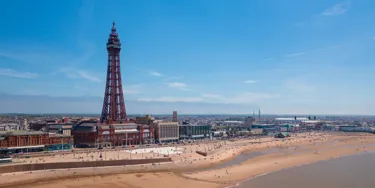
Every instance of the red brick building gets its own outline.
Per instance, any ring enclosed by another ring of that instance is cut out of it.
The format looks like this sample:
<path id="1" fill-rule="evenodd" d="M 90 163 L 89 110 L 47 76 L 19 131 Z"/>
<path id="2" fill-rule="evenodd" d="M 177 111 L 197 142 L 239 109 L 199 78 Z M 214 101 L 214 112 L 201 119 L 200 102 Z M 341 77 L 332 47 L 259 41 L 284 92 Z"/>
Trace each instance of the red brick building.
<path id="1" fill-rule="evenodd" d="M 0 149 L 8 151 L 12 150 L 19 151 L 23 151 L 31 149 L 42 150 L 48 150 L 67 149 L 71 149 L 71 146 L 74 141 L 72 136 L 61 135 L 57 134 L 51 134 L 47 132 L 37 131 L 0 131 Z"/>
<path id="2" fill-rule="evenodd" d="M 98 127 L 97 125 L 97 121 L 83 121 L 74 126 L 71 133 L 73 135 L 74 139 L 74 143 L 75 147 L 93 147 L 96 145 L 97 141 L 97 131 Z"/>
<path id="3" fill-rule="evenodd" d="M 112 124 L 110 133 L 113 134 L 109 137 L 111 137 L 111 141 L 113 145 L 118 146 L 129 145 L 133 145 L 148 144 L 153 143 L 154 135 L 154 131 L 153 127 L 146 125 L 141 125 L 133 123 L 127 123 L 125 124 Z"/>
<path id="4" fill-rule="evenodd" d="M 154 135 L 154 128 L 147 125 L 142 125 L 133 123 L 103 124 L 98 124 L 94 122 L 87 122 L 79 124 L 73 128 L 72 133 L 74 137 L 76 147 L 96 147 L 103 146 L 101 147 L 112 146 L 118 146 L 133 145 L 146 144 L 153 143 Z"/>

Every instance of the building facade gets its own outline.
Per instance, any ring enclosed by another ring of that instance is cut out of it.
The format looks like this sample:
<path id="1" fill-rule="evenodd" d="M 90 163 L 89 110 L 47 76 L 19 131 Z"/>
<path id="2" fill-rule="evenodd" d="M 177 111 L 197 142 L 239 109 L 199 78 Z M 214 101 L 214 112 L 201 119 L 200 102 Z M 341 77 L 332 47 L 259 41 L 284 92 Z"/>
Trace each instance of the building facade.
<path id="1" fill-rule="evenodd" d="M 74 139 L 74 143 L 75 147 L 95 147 L 97 140 L 97 121 L 82 121 L 80 122 L 72 128 L 72 130 L 71 134 L 73 135 Z"/>
<path id="2" fill-rule="evenodd" d="M 178 122 L 178 116 L 177 111 L 173 111 L 172 122 Z"/>
<path id="3" fill-rule="evenodd" d="M 132 123 L 128 123 L 124 124 L 115 124 L 111 125 L 111 129 L 113 129 L 111 138 L 113 138 L 112 140 L 112 144 L 116 146 L 138 145 L 146 144 L 150 144 L 154 142 L 154 128 L 148 125 L 143 125 Z"/>
<path id="4" fill-rule="evenodd" d="M 173 142 L 177 142 L 179 139 L 179 123 L 177 122 L 170 122 L 154 121 L 152 125 L 154 127 L 155 131 L 155 138 L 156 142 L 160 143 Z"/>
<path id="5" fill-rule="evenodd" d="M 254 128 L 252 129 L 251 129 L 250 133 L 251 131 L 251 135 L 257 136 L 256 135 L 260 136 L 258 135 L 263 135 L 264 133 L 263 129 L 261 128 Z"/>
<path id="6" fill-rule="evenodd" d="M 0 133 L 0 149 L 4 152 L 21 152 L 44 151 L 48 150 L 67 149 L 71 149 L 75 139 L 71 136 L 62 135 L 58 134 L 51 134 L 46 132 L 36 131 L 5 131 Z"/>
<path id="7" fill-rule="evenodd" d="M 76 147 L 100 147 L 121 146 L 134 145 L 145 144 L 149 144 L 154 142 L 154 130 L 152 126 L 146 125 L 142 125 L 134 123 L 107 124 L 98 124 L 95 122 L 85 122 L 78 125 L 73 129 L 72 134 L 74 135 Z"/>
<path id="8" fill-rule="evenodd" d="M 52 133 L 63 134 L 61 135 L 71 136 L 71 132 L 73 125 L 71 124 L 67 124 L 63 123 L 65 124 L 49 124 L 48 127 L 48 132 Z"/>
<path id="9" fill-rule="evenodd" d="M 179 139 L 183 140 L 186 139 L 200 139 L 211 138 L 212 133 L 211 130 L 211 125 L 183 125 L 179 126 Z"/>
<path id="10" fill-rule="evenodd" d="M 155 119 L 150 116 L 151 115 L 147 115 L 143 117 L 136 117 L 135 123 L 137 124 L 150 125 L 151 125 L 151 124 Z"/>
<path id="11" fill-rule="evenodd" d="M 251 116 L 247 117 L 246 117 L 244 122 L 244 126 L 249 127 L 251 127 L 255 121 L 255 118 L 251 117 Z"/>
<path id="12" fill-rule="evenodd" d="M 47 123 L 43 122 L 31 122 L 33 123 L 29 123 L 29 129 L 34 131 L 38 131 L 42 130 L 42 129 L 47 127 Z"/>

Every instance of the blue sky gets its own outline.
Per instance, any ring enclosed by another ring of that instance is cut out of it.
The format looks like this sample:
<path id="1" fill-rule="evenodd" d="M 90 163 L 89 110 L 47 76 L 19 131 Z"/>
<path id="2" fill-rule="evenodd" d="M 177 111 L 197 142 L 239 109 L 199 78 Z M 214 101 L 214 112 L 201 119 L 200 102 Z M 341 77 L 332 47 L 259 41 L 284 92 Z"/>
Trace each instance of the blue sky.
<path id="1" fill-rule="evenodd" d="M 31 1 L 14 0 L 1 3 L 0 12 L 0 91 L 2 95 L 0 112 L 77 112 L 100 113 L 104 91 L 107 55 L 105 44 L 114 20 L 122 43 L 121 59 L 123 84 L 128 113 L 168 113 L 176 109 L 183 113 L 251 113 L 260 107 L 264 113 L 295 114 L 375 114 L 375 90 L 373 86 L 375 63 L 375 1 L 369 0 L 346 1 L 324 0 L 232 0 L 191 0 L 187 1 L 165 0 L 144 0 L 80 1 L 76 0 L 54 1 L 41 0 Z M 39 101 L 41 95 L 53 99 L 53 105 L 48 100 L 35 104 L 36 97 Z"/>

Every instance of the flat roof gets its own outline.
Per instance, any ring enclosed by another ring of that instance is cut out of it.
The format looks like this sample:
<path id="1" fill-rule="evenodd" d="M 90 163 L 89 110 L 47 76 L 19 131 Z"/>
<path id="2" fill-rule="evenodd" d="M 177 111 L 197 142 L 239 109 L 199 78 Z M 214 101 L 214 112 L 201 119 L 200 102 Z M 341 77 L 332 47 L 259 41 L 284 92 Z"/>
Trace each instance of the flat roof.
<path id="1" fill-rule="evenodd" d="M 242 121 L 223 121 L 223 123 L 245 123 Z"/>
<path id="2" fill-rule="evenodd" d="M 28 131 L 20 130 L 17 130 L 13 131 L 0 131 L 0 135 L 17 135 L 15 136 L 20 135 L 37 135 L 48 134 L 48 132 L 38 131 Z"/>
<path id="3" fill-rule="evenodd" d="M 9 147 L 5 149 L 16 149 L 31 148 L 41 148 L 46 146 L 44 145 L 36 145 L 34 146 L 27 146 L 13 147 Z"/>
<path id="4" fill-rule="evenodd" d="M 295 120 L 294 116 L 293 118 L 275 118 L 276 121 L 294 121 Z M 308 118 L 304 117 L 297 117 L 296 120 L 308 120 Z"/>

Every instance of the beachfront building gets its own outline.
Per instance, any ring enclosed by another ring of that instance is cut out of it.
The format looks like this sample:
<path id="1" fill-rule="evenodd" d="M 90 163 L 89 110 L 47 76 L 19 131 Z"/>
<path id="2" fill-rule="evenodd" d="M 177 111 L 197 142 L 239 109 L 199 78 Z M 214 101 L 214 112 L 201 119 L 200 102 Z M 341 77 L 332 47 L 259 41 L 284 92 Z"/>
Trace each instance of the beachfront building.
<path id="1" fill-rule="evenodd" d="M 48 127 L 48 132 L 52 133 L 63 134 L 61 135 L 71 136 L 71 130 L 73 126 L 72 124 L 62 123 L 58 123 L 54 124 L 49 124 Z"/>
<path id="2" fill-rule="evenodd" d="M 200 139 L 211 138 L 212 135 L 211 130 L 211 125 L 180 125 L 179 128 L 179 136 L 180 140 L 189 139 Z"/>
<path id="3" fill-rule="evenodd" d="M 143 117 L 136 117 L 135 123 L 137 124 L 150 125 L 155 119 L 149 115 L 147 115 Z"/>
<path id="4" fill-rule="evenodd" d="M 6 153 L 10 152 L 14 153 L 23 152 L 43 151 L 50 150 L 54 150 L 71 149 L 74 142 L 74 137 L 70 136 L 39 131 L 0 131 L 0 153 Z"/>
<path id="5" fill-rule="evenodd" d="M 253 124 L 251 128 L 252 129 L 261 129 L 263 130 L 263 134 L 267 135 L 267 134 L 271 133 L 275 133 L 279 131 L 279 129 L 277 125 L 275 124 Z"/>
<path id="6" fill-rule="evenodd" d="M 44 150 L 48 151 L 65 150 L 69 150 L 73 148 L 74 141 L 74 137 L 70 135 L 58 134 L 53 133 L 49 133 L 49 144 L 46 144 Z"/>
<path id="7" fill-rule="evenodd" d="M 110 127 L 112 135 L 110 136 L 112 139 L 111 141 L 112 145 L 117 146 L 138 145 L 146 144 L 150 144 L 154 142 L 154 128 L 148 125 L 144 125 L 133 123 L 127 123 L 123 124 L 114 124 L 110 125 Z"/>
<path id="8" fill-rule="evenodd" d="M 280 126 L 279 124 L 280 132 L 294 132 L 300 130 L 300 126 L 297 124 L 281 124 Z"/>
<path id="9" fill-rule="evenodd" d="M 255 136 L 259 136 L 264 134 L 264 132 L 262 128 L 253 128 L 255 129 L 251 129 L 250 134 L 251 132 L 251 135 Z"/>
<path id="10" fill-rule="evenodd" d="M 165 122 L 158 120 L 157 120 L 152 123 L 152 127 L 154 128 L 155 132 L 155 141 L 159 143 L 173 142 L 177 142 L 179 139 L 179 123 L 177 122 Z"/>
<path id="11" fill-rule="evenodd" d="M 72 132 L 71 133 L 74 137 L 74 143 L 75 147 L 95 147 L 97 139 L 97 129 L 98 129 L 97 125 L 97 121 L 93 120 L 89 120 L 85 121 L 82 121 L 80 122 L 72 128 Z"/>
<path id="12" fill-rule="evenodd" d="M 154 130 L 152 126 L 133 123 L 123 123 L 103 124 L 99 124 L 95 121 L 85 121 L 87 122 L 82 122 L 73 128 L 72 134 L 74 135 L 76 147 L 101 147 L 122 146 L 144 144 L 153 143 L 154 137 Z"/>

